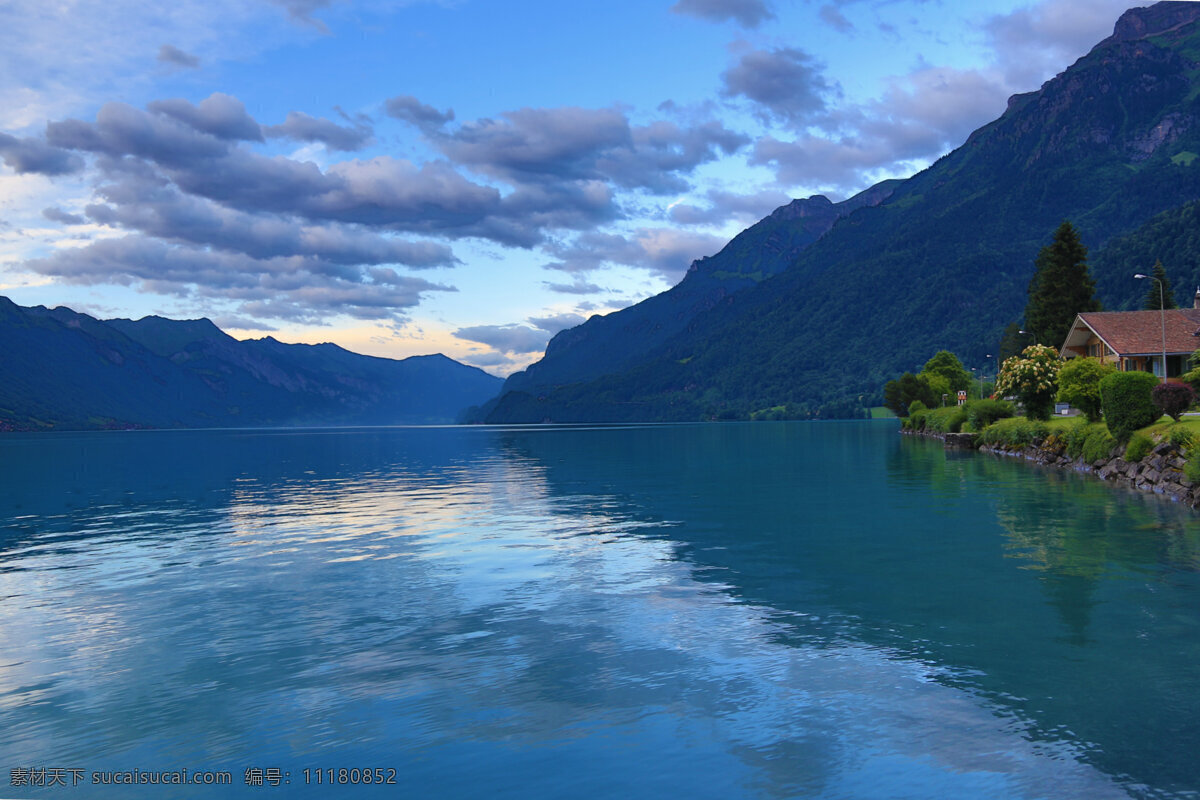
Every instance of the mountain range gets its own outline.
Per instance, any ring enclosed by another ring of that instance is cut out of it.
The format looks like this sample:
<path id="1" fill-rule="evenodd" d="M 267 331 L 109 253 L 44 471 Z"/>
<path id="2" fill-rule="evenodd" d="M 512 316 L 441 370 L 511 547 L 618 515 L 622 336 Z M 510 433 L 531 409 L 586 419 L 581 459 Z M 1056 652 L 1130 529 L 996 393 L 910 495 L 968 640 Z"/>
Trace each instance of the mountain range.
<path id="1" fill-rule="evenodd" d="M 839 204 L 820 196 L 794 201 L 743 232 L 716 255 L 696 261 L 678 286 L 635 305 L 557 334 L 538 363 L 508 378 L 500 395 L 481 409 L 476 419 L 489 422 L 672 420 L 751 417 L 775 409 L 792 416 L 858 416 L 878 400 L 881 384 L 946 348 L 983 372 L 994 372 L 998 342 L 1006 326 L 1021 319 L 1036 255 L 1064 219 L 1074 223 L 1088 248 L 1100 299 L 1106 308 L 1136 307 L 1145 291 L 1131 274 L 1148 271 L 1159 252 L 1182 302 L 1190 305 L 1193 288 L 1200 284 L 1200 250 L 1195 226 L 1200 186 L 1200 3 L 1164 2 L 1123 13 L 1110 36 L 1037 91 L 1013 96 L 1002 116 L 974 132 L 964 144 L 911 178 L 883 182 Z"/>
<path id="2" fill-rule="evenodd" d="M 215 427 L 428 424 L 456 422 L 466 408 L 485 402 L 499 391 L 501 379 L 439 354 L 397 360 L 359 355 L 332 344 L 284 344 L 270 337 L 239 342 L 207 319 L 173 320 L 160 317 L 102 320 L 64 308 L 22 307 L 0 296 L 0 412 L 0 430 L 111 429 L 150 427 Z"/>

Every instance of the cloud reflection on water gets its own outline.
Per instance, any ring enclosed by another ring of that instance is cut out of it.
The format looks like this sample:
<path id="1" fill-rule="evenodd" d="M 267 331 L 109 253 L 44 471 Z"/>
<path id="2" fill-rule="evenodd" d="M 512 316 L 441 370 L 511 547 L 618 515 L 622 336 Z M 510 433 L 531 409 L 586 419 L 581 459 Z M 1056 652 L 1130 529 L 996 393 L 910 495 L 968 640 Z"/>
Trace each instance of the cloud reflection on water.
<path id="1" fill-rule="evenodd" d="M 778 493 L 808 467 L 791 448 L 764 452 L 763 429 L 732 428 L 598 431 L 395 430 L 305 434 L 198 432 L 40 440 L 9 500 L 20 500 L 0 553 L 0 749 L 15 763 L 232 768 L 247 766 L 389 765 L 400 767 L 408 791 L 467 797 L 484 786 L 501 796 L 584 794 L 865 797 L 874 796 L 1126 796 L 1117 784 L 1082 760 L 1081 744 L 1032 732 L 1030 721 L 966 687 L 965 675 L 821 619 L 839 612 L 815 595 L 781 595 L 785 603 L 767 604 L 748 569 L 760 559 L 780 558 L 767 534 L 807 517 Z M 115 468 L 74 471 L 74 481 L 57 488 L 38 479 L 82 455 Z M 742 468 L 758 488 L 735 492 L 721 457 L 757 453 Z M 757 503 L 766 507 L 739 530 L 732 520 Z M 862 443 L 840 441 L 844 458 L 860 459 Z M 699 544 L 732 548 L 697 557 Z"/>

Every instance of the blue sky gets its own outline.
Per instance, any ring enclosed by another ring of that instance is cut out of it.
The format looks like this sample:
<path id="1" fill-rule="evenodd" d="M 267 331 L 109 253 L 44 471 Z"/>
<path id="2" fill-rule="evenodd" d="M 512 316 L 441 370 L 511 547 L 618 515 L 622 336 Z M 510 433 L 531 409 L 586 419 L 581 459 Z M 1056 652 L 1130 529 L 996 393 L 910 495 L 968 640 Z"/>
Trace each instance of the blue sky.
<path id="1" fill-rule="evenodd" d="M 438 352 L 504 375 L 537 359 L 554 332 L 660 292 L 679 280 L 693 259 L 717 252 L 732 236 L 790 199 L 820 193 L 840 200 L 884 178 L 911 175 L 1003 112 L 1010 94 L 1035 89 L 1108 35 L 1129 0 L 925 0 L 575 0 L 571 3 L 509 0 L 174 0 L 167 4 L 125 0 L 18 1 L 0 5 L 0 292 L 22 305 L 64 305 L 101 317 L 209 317 L 240 339 L 268 335 L 290 342 L 335 342 L 351 350 L 392 357 Z"/>

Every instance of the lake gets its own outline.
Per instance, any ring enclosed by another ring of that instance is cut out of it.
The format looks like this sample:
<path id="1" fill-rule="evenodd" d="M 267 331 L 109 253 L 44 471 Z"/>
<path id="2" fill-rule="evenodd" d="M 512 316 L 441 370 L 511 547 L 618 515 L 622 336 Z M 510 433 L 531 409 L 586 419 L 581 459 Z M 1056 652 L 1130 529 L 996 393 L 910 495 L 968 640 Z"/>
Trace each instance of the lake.
<path id="1" fill-rule="evenodd" d="M 899 436 L 895 421 L 489 428 L 485 427 L 4 434 L 0 450 L 0 797 L 419 797 L 1020 798 L 1197 797 L 1200 783 L 1200 520 L 1185 508 L 1078 476 Z M 183 772 L 229 786 L 113 785 L 121 778 L 166 780 Z"/>

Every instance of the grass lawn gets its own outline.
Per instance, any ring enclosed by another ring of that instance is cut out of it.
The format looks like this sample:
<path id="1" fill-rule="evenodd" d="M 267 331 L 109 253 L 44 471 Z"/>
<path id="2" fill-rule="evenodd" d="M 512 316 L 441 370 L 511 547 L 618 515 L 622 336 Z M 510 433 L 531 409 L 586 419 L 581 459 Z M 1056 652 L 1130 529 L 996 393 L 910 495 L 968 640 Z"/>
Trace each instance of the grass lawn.
<path id="1" fill-rule="evenodd" d="M 1096 447 L 1111 448 L 1115 443 L 1103 423 L 1088 424 L 1084 417 L 1054 417 L 1044 422 L 1033 422 L 1024 417 L 1014 417 L 1000 420 L 987 428 L 983 438 L 984 442 L 1020 446 L 1027 445 L 1040 436 L 1049 435 L 1067 436 L 1079 426 L 1088 432 L 1082 434 L 1090 439 L 1099 432 L 1105 441 L 1096 440 Z M 1184 429 L 1191 433 L 1194 441 L 1200 442 L 1200 417 L 1185 417 L 1177 424 L 1167 416 L 1162 416 L 1152 424 L 1136 431 L 1132 437 L 1143 435 L 1154 441 L 1166 439 L 1173 431 Z"/>
<path id="2" fill-rule="evenodd" d="M 1171 430 L 1178 428 L 1187 429 L 1197 441 L 1200 441 L 1200 417 L 1194 416 L 1185 416 L 1177 423 L 1173 422 L 1168 416 L 1163 416 L 1153 424 L 1138 431 L 1152 436 L 1159 435 L 1165 436 Z"/>

